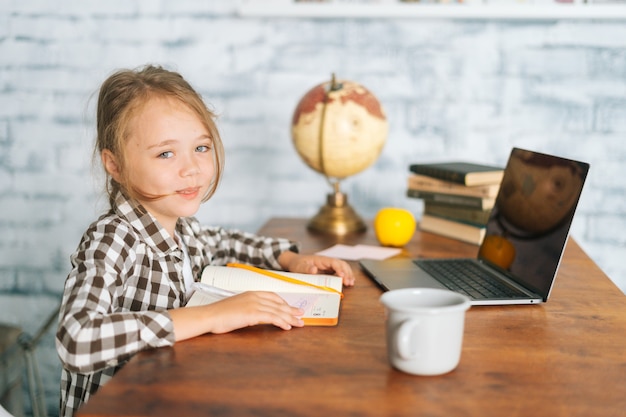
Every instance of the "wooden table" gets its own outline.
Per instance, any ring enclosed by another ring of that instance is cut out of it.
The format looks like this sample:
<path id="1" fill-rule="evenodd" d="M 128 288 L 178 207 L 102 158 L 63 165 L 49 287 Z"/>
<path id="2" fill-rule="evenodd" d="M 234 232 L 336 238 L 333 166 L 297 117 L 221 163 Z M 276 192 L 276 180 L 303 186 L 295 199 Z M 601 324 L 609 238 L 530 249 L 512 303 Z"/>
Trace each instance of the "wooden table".
<path id="1" fill-rule="evenodd" d="M 286 331 L 267 326 L 244 329 L 224 335 L 207 335 L 176 344 L 173 348 L 162 348 L 138 354 L 88 402 L 80 416 L 420 416 L 580 416 L 591 417 L 626 416 L 626 298 L 574 241 L 570 239 L 550 300 L 542 305 L 472 307 L 467 313 L 463 350 L 460 365 L 450 374 L 432 377 L 411 376 L 392 369 L 386 359 L 383 309 L 378 300 L 382 292 L 354 265 L 358 275 L 356 287 L 346 289 L 338 327 L 308 327 Z M 261 234 L 287 237 L 301 241 L 303 252 L 311 253 L 337 243 L 376 243 L 373 232 L 337 239 L 308 233 L 302 219 L 272 219 L 260 230 Z M 443 257 L 448 256 L 475 256 L 478 247 L 418 231 L 401 256 Z"/>

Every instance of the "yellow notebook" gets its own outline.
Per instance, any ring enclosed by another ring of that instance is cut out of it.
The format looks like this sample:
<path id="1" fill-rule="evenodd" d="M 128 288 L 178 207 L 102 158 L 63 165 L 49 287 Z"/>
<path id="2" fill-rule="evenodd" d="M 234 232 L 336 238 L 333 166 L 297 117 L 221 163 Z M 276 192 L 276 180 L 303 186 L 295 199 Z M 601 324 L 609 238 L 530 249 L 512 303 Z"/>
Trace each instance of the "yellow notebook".
<path id="1" fill-rule="evenodd" d="M 246 291 L 268 291 L 277 293 L 290 305 L 302 308 L 305 312 L 302 319 L 307 326 L 333 326 L 338 323 L 339 309 L 342 296 L 342 279 L 336 276 L 319 274 L 319 275 L 293 273 L 289 272 L 265 270 L 236 264 L 232 266 L 206 266 L 203 271 L 200 284 L 196 284 L 196 290 L 188 302 L 187 306 L 203 305 L 215 302 L 227 296 Z"/>

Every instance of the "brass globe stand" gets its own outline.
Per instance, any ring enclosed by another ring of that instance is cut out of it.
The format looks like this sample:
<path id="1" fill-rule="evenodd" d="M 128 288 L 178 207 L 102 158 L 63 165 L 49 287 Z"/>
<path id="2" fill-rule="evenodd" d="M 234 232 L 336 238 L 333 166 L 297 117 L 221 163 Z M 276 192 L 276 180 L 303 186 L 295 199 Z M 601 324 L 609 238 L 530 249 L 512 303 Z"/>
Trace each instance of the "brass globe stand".
<path id="1" fill-rule="evenodd" d="M 319 211 L 309 222 L 307 226 L 309 230 L 328 234 L 339 235 L 343 235 L 351 233 L 358 233 L 366 231 L 367 227 L 365 223 L 351 206 L 347 203 L 347 195 L 343 193 L 339 190 L 339 182 L 334 182 L 334 193 L 327 194 L 327 201 L 325 205 L 321 207 Z"/>

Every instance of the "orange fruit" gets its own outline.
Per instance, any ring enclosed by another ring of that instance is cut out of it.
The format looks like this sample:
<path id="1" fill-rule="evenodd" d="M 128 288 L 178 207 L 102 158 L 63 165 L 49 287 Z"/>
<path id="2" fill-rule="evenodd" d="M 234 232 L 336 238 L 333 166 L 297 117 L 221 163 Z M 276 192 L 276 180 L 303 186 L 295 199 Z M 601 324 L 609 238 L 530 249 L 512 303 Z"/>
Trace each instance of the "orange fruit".
<path id="1" fill-rule="evenodd" d="M 408 210 L 401 208 L 387 207 L 378 211 L 374 220 L 374 228 L 376 236 L 380 244 L 384 246 L 401 247 L 405 245 L 411 240 L 416 228 L 416 222 L 412 213 Z"/>

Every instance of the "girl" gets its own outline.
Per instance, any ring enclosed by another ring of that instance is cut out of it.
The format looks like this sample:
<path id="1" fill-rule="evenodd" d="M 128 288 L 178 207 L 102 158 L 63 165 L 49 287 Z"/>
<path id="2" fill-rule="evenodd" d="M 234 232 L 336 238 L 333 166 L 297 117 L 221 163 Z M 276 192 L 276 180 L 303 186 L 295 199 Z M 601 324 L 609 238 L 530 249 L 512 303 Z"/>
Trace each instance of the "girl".
<path id="1" fill-rule="evenodd" d="M 176 342 L 207 333 L 222 333 L 266 322 L 285 330 L 302 326 L 302 310 L 289 306 L 277 294 L 266 292 L 247 292 L 202 307 L 185 307 L 193 282 L 198 280 L 205 264 L 224 265 L 228 262 L 241 262 L 267 268 L 306 273 L 333 273 L 342 277 L 344 285 L 354 285 L 354 276 L 347 262 L 321 256 L 299 255 L 297 244 L 288 240 L 263 237 L 216 227 L 203 227 L 193 216 L 201 204 L 214 194 L 222 174 L 224 158 L 222 143 L 214 121 L 214 114 L 207 109 L 201 98 L 179 74 L 153 65 L 136 70 L 122 70 L 109 77 L 100 88 L 97 109 L 97 134 L 95 155 L 99 155 L 106 173 L 110 210 L 88 228 L 71 260 L 73 267 L 66 281 L 56 340 L 57 350 L 63 365 L 61 384 L 61 416 L 70 416 L 131 357 L 140 350 L 172 345 Z"/>

